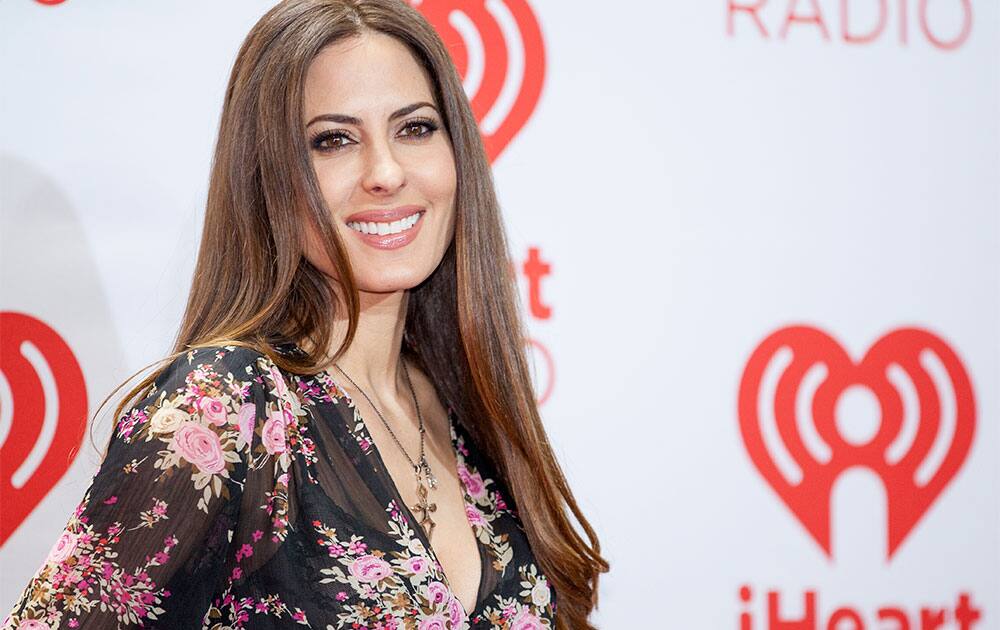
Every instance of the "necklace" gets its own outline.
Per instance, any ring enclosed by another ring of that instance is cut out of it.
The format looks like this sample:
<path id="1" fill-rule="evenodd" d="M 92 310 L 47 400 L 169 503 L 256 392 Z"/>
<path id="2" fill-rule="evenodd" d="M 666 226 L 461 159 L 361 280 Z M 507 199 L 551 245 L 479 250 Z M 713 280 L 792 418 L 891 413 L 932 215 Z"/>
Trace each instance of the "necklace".
<path id="1" fill-rule="evenodd" d="M 406 382 L 412 396 L 417 413 L 419 425 L 420 443 L 420 452 L 418 461 L 414 462 L 400 442 L 395 433 L 372 401 L 360 386 L 338 365 L 334 364 L 338 369 L 364 397 L 375 411 L 377 415 L 413 468 L 417 482 L 418 503 L 410 508 L 416 512 L 420 512 L 419 524 L 425 529 L 430 542 L 435 524 L 429 513 L 436 511 L 436 503 L 429 502 L 428 497 L 429 493 L 427 485 L 432 489 L 437 489 L 437 480 L 434 476 L 425 455 L 425 428 L 423 419 L 405 361 L 401 361 Z"/>

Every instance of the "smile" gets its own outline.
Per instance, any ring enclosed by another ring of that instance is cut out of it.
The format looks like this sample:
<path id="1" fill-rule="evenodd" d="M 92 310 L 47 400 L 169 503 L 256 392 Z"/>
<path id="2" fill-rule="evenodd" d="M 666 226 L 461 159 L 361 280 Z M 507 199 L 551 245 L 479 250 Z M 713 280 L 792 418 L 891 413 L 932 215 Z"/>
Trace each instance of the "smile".
<path id="1" fill-rule="evenodd" d="M 419 219 L 422 213 L 416 212 L 413 214 L 393 222 L 348 222 L 347 225 L 352 229 L 363 234 L 374 235 L 386 235 L 395 234 L 410 230 Z"/>

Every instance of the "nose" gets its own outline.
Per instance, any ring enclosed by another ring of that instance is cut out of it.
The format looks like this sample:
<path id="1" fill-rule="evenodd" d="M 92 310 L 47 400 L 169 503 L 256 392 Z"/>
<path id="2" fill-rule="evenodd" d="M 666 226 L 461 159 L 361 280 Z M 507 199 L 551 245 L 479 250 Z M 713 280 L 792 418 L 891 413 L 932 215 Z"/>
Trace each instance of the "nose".
<path id="1" fill-rule="evenodd" d="M 392 147 L 387 141 L 369 143 L 366 168 L 363 185 L 367 192 L 383 195 L 393 193 L 405 184 L 405 170 L 393 154 Z"/>

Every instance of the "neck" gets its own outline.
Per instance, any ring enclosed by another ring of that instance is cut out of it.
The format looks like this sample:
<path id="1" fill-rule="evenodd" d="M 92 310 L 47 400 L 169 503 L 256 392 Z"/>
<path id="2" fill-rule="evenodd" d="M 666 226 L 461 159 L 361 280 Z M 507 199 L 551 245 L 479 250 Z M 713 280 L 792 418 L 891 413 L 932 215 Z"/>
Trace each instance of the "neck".
<path id="1" fill-rule="evenodd" d="M 379 397 L 396 396 L 406 384 L 401 378 L 400 358 L 409 291 L 400 291 L 389 293 L 374 293 L 361 291 L 359 320 L 355 335 L 351 344 L 336 363 L 359 385 L 370 393 L 376 392 Z M 331 352 L 337 349 L 346 337 L 348 321 L 345 315 L 334 320 Z"/>

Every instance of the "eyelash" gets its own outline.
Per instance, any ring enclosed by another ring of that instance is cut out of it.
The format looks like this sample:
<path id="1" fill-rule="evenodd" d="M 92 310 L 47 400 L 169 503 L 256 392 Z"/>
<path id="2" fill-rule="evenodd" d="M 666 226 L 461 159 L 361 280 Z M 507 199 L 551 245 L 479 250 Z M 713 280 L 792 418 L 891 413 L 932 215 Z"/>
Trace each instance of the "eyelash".
<path id="1" fill-rule="evenodd" d="M 343 143 L 336 146 L 323 146 L 324 142 L 338 138 L 349 140 L 349 136 L 341 130 L 325 130 L 317 133 L 311 137 L 310 144 L 313 149 L 323 152 L 337 151 L 345 147 L 347 143 Z M 429 136 L 439 129 L 438 124 L 431 119 L 423 118 L 409 120 L 404 126 L 403 129 L 422 125 L 427 127 L 427 132 L 416 134 L 412 137 L 423 138 Z"/>

